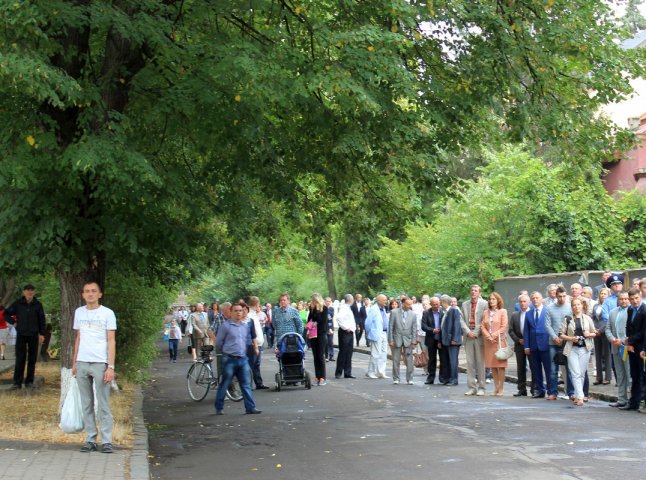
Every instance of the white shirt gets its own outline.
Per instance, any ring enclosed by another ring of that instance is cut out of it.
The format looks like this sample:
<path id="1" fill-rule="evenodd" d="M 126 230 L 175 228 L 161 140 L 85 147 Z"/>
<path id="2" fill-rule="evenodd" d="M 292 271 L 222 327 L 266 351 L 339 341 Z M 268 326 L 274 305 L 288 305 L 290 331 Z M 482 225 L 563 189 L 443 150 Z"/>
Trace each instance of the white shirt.
<path id="1" fill-rule="evenodd" d="M 108 357 L 107 330 L 116 330 L 116 318 L 114 312 L 110 309 L 104 306 L 100 306 L 96 309 L 89 310 L 85 305 L 76 309 L 74 317 L 74 322 L 73 329 L 79 331 L 80 338 L 77 361 L 107 363 Z"/>
<path id="2" fill-rule="evenodd" d="M 262 347 L 264 344 L 264 336 L 261 325 L 261 319 L 263 315 L 266 322 L 266 314 L 263 312 L 257 313 L 254 311 L 250 311 L 248 317 L 253 320 L 256 333 L 256 339 L 258 347 Z"/>
<path id="3" fill-rule="evenodd" d="M 354 332 L 356 329 L 356 325 L 354 317 L 349 304 L 343 304 L 338 308 L 338 313 L 335 317 L 338 324 L 339 329 L 345 330 L 349 330 Z"/>

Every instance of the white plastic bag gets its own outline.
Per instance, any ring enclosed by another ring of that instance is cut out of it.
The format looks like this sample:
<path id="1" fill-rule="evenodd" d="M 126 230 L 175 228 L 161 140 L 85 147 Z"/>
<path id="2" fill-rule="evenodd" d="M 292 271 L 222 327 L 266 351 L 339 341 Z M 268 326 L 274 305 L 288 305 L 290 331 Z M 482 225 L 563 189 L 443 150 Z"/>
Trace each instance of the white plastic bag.
<path id="1" fill-rule="evenodd" d="M 59 426 L 64 433 L 76 433 L 80 432 L 84 429 L 84 425 L 82 411 L 81 397 L 76 378 L 72 377 L 70 380 L 70 384 L 61 412 L 61 418 Z"/>
<path id="2" fill-rule="evenodd" d="M 15 328 L 13 325 L 9 325 L 9 329 L 7 341 L 7 345 L 14 346 L 16 345 L 16 341 L 17 333 Z"/>

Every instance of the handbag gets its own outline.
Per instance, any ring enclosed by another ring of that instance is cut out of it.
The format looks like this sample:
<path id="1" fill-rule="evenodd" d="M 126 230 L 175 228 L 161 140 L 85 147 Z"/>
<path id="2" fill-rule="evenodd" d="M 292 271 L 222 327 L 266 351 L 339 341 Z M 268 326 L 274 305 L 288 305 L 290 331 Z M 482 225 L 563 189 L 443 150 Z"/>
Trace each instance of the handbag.
<path id="1" fill-rule="evenodd" d="M 312 321 L 308 321 L 306 325 L 307 339 L 312 339 L 317 338 L 318 334 L 317 330 L 317 326 L 316 322 Z"/>
<path id="2" fill-rule="evenodd" d="M 513 347 L 510 342 L 508 338 L 506 338 L 506 346 L 502 347 L 501 336 L 498 332 L 499 347 L 495 353 L 495 358 L 502 361 L 508 359 L 512 357 L 514 353 Z"/>
<path id="3" fill-rule="evenodd" d="M 413 353 L 413 363 L 416 368 L 426 368 L 429 361 L 429 357 L 427 352 L 421 349 L 418 344 L 418 351 Z"/>
<path id="4" fill-rule="evenodd" d="M 68 434 L 75 433 L 82 431 L 84 426 L 81 398 L 76 378 L 72 377 L 70 381 L 69 389 L 66 395 L 61 412 L 61 418 L 59 426 L 63 432 Z"/>
<path id="5" fill-rule="evenodd" d="M 559 349 L 555 354 L 553 358 L 555 364 L 564 366 L 568 364 L 567 356 L 563 353 L 563 349 Z M 572 317 L 566 316 L 566 332 L 569 327 L 569 323 Z"/>

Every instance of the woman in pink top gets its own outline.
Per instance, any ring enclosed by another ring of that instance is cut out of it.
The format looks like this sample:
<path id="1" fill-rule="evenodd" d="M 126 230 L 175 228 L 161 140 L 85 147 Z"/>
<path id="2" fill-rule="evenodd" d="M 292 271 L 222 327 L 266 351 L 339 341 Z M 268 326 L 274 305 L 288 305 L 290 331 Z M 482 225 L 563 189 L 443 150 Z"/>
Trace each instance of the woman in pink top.
<path id="1" fill-rule="evenodd" d="M 508 328 L 508 318 L 502 297 L 496 292 L 492 292 L 488 300 L 489 307 L 484 313 L 481 325 L 481 330 L 484 341 L 484 361 L 485 367 L 490 368 L 493 376 L 495 388 L 494 396 L 502 396 L 503 392 L 505 376 L 505 370 L 507 366 L 507 360 L 498 360 L 495 356 L 495 352 L 501 347 L 506 347 L 506 336 Z"/>

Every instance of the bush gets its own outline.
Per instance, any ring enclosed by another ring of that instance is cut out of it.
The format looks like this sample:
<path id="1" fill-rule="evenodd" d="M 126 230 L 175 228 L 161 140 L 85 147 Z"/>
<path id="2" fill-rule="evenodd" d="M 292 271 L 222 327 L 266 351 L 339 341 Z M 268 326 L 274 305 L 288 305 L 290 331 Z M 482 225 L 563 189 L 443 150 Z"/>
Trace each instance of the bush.
<path id="1" fill-rule="evenodd" d="M 119 374 L 130 379 L 140 379 L 143 371 L 149 367 L 157 354 L 156 341 L 160 336 L 164 313 L 170 303 L 170 293 L 158 283 L 151 284 L 140 277 L 113 273 L 108 275 L 104 300 L 104 304 L 115 312 L 117 320 L 117 342 L 116 363 Z"/>

